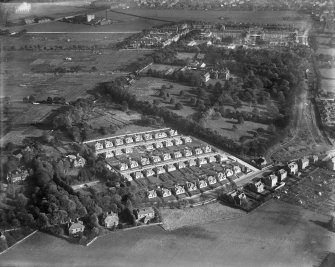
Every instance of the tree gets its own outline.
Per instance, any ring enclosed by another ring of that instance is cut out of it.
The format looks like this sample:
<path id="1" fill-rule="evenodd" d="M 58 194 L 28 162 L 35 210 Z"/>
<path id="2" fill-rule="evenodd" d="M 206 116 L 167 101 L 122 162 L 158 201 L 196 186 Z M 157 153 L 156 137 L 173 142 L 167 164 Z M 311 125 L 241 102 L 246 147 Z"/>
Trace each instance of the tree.
<path id="1" fill-rule="evenodd" d="M 242 115 L 239 115 L 238 118 L 238 123 L 240 124 L 244 124 L 244 119 Z"/>
<path id="2" fill-rule="evenodd" d="M 179 110 L 183 109 L 183 105 L 181 103 L 177 103 L 175 106 L 176 111 L 177 110 Z"/>
<path id="3" fill-rule="evenodd" d="M 122 110 L 125 112 L 129 111 L 128 110 L 128 105 L 127 101 L 123 101 L 122 104 Z"/>
<path id="4" fill-rule="evenodd" d="M 175 104 L 175 99 L 172 97 L 171 96 L 170 103 L 171 104 Z"/>
<path id="5" fill-rule="evenodd" d="M 234 132 L 235 130 L 236 132 L 237 128 L 236 124 L 233 124 L 232 129 Z"/>

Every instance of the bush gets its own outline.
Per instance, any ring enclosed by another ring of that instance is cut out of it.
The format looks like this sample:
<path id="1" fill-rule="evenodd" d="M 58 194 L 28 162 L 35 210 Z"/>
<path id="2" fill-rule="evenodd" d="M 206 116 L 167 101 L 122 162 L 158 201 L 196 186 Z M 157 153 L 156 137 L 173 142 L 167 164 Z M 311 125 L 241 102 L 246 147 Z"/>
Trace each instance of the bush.
<path id="1" fill-rule="evenodd" d="M 181 103 L 177 103 L 175 106 L 176 111 L 177 110 L 179 110 L 183 109 L 183 105 Z"/>

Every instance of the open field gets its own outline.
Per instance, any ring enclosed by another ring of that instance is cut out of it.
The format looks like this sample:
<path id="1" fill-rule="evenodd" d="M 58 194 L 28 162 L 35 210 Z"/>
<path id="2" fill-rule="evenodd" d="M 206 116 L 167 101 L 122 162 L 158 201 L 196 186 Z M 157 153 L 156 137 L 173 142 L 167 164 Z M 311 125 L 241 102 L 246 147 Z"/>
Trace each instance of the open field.
<path id="1" fill-rule="evenodd" d="M 266 266 L 318 266 L 327 254 L 327 252 L 335 249 L 335 234 L 329 232 L 322 225 L 330 219 L 325 216 L 278 201 L 270 201 L 250 214 L 235 219 L 206 223 L 212 218 L 206 218 L 202 225 L 182 228 L 167 233 L 157 226 L 133 230 L 117 232 L 100 238 L 88 247 L 82 247 L 40 232 L 32 236 L 0 257 L 2 266 L 70 266 L 111 266 L 111 261 L 114 266 L 243 266 L 259 267 Z"/>
<path id="2" fill-rule="evenodd" d="M 322 90 L 326 92 L 330 92 L 334 94 L 335 94 L 335 78 L 334 80 L 330 79 L 322 79 L 321 82 Z"/>
<path id="3" fill-rule="evenodd" d="M 335 81 L 335 69 L 333 68 L 328 68 L 330 69 L 326 68 L 328 69 L 320 69 L 321 76 L 326 79 L 334 79 Z"/>

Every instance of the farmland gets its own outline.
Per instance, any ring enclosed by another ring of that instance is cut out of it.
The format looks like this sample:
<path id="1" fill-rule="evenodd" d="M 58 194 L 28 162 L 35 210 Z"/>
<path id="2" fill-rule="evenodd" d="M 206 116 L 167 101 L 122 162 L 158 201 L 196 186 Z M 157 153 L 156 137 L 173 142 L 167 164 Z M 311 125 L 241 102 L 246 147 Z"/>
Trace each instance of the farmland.
<path id="1" fill-rule="evenodd" d="M 55 266 L 66 265 L 70 262 L 83 266 L 110 266 L 111 262 L 118 266 L 222 266 L 223 262 L 228 266 L 317 266 L 325 256 L 324 252 L 334 250 L 335 235 L 319 225 L 328 221 L 329 217 L 278 201 L 270 201 L 249 215 L 227 220 L 222 220 L 215 222 L 210 222 L 212 218 L 208 216 L 201 225 L 181 228 L 173 231 L 166 232 L 156 226 L 134 230 L 114 233 L 100 238 L 88 248 L 75 245 L 61 239 L 39 232 L 1 256 L 1 261 L 4 266 Z"/>

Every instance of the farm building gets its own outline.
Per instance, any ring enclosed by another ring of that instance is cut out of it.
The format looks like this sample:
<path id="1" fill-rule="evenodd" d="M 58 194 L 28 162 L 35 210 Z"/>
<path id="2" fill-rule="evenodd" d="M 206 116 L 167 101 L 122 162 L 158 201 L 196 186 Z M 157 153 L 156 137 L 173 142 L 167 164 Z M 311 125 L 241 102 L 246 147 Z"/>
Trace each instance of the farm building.
<path id="1" fill-rule="evenodd" d="M 107 228 L 117 227 L 119 223 L 119 218 L 117 214 L 111 211 L 111 212 L 105 214 L 103 222 L 104 226 Z"/>
<path id="2" fill-rule="evenodd" d="M 153 208 L 152 207 L 148 207 L 150 208 L 137 209 L 135 213 L 137 220 L 137 221 L 141 221 L 145 223 L 147 223 L 152 219 L 155 217 L 155 213 Z"/>
<path id="3" fill-rule="evenodd" d="M 183 186 L 179 185 L 175 185 L 174 189 L 174 193 L 177 195 L 184 194 L 185 192 L 185 188 Z"/>
<path id="4" fill-rule="evenodd" d="M 149 190 L 147 193 L 147 197 L 150 199 L 155 198 L 157 197 L 157 193 L 156 190 Z"/>
<path id="5" fill-rule="evenodd" d="M 144 170 L 144 175 L 147 177 L 153 176 L 155 174 L 153 170 L 151 169 L 148 169 Z"/>
<path id="6" fill-rule="evenodd" d="M 187 191 L 192 192 L 192 191 L 196 191 L 197 189 L 196 183 L 188 182 L 187 180 L 186 185 Z"/>
<path id="7" fill-rule="evenodd" d="M 298 171 L 298 166 L 296 162 L 292 162 L 287 165 L 287 169 L 289 174 L 296 174 Z"/>
<path id="8" fill-rule="evenodd" d="M 264 178 L 263 181 L 265 185 L 266 186 L 270 188 L 271 188 L 275 187 L 278 181 L 278 177 L 274 174 L 270 174 L 270 175 Z"/>
<path id="9" fill-rule="evenodd" d="M 287 171 L 283 169 L 281 169 L 277 171 L 277 174 L 279 182 L 284 181 L 282 180 L 286 179 L 287 175 Z"/>
<path id="10" fill-rule="evenodd" d="M 298 163 L 299 167 L 299 169 L 303 170 L 304 169 L 308 167 L 309 165 L 309 159 L 307 158 L 301 158 L 303 159 L 299 159 Z"/>
<path id="11" fill-rule="evenodd" d="M 251 190 L 257 193 L 260 193 L 264 191 L 264 185 L 261 181 L 257 181 L 257 182 L 250 183 L 249 186 L 250 190 Z"/>

